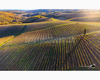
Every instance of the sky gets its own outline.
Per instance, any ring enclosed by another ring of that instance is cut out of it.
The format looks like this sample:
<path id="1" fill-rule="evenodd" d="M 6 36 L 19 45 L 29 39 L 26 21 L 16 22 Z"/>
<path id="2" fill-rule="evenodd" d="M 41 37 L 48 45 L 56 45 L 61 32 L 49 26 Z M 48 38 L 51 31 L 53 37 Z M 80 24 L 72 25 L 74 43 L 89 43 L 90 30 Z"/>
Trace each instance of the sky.
<path id="1" fill-rule="evenodd" d="M 29 10 L 34 9 L 100 9 L 100 0 L 1 0 L 0 3 L 0 9 L 31 9 Z"/>

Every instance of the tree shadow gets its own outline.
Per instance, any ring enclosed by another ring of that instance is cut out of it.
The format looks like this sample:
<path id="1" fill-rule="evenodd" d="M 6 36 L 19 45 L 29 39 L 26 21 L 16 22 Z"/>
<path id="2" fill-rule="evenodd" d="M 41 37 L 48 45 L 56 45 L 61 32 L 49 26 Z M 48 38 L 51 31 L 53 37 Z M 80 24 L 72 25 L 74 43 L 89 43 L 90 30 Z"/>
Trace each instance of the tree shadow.
<path id="1" fill-rule="evenodd" d="M 75 50 L 79 45 L 82 40 L 83 40 L 84 36 L 81 36 L 81 37 L 74 47 L 67 53 L 66 52 L 65 61 L 66 64 L 67 59 L 71 57 L 71 56 Z"/>
<path id="2" fill-rule="evenodd" d="M 19 33 L 15 34 L 15 37 L 19 35 L 24 32 L 27 26 L 26 24 Z"/>

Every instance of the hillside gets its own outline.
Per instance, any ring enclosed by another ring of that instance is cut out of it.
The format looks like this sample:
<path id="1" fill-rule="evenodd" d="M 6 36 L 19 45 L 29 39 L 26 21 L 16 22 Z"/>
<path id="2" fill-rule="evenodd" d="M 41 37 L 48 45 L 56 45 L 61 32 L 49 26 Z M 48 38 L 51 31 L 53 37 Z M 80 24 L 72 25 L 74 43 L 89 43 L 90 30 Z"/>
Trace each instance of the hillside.
<path id="1" fill-rule="evenodd" d="M 40 9 L 38 10 L 8 10 L 0 11 L 0 24 L 7 24 L 22 23 L 28 23 L 39 22 L 48 21 L 48 19 L 55 18 L 53 19 L 64 20 L 70 20 L 75 21 L 92 22 L 90 21 L 94 22 L 98 22 L 100 21 L 98 17 L 100 17 L 100 10 L 87 10 L 73 9 L 74 10 L 68 9 L 42 9 L 42 10 Z M 90 18 L 90 16 L 93 17 L 95 18 Z"/>
<path id="2" fill-rule="evenodd" d="M 70 23 L 66 23 L 62 22 L 64 23 L 59 22 L 59 24 L 57 23 L 52 23 L 52 25 L 45 23 L 44 24 L 43 28 L 42 26 L 43 24 L 36 26 L 36 23 L 34 27 L 34 25 L 27 25 L 27 26 L 24 31 L 24 33 L 23 33 L 7 43 L 6 43 L 2 46 L 9 45 L 16 45 L 20 44 L 35 43 L 44 41 L 53 40 L 51 39 L 56 39 L 66 37 L 77 35 L 79 35 L 83 34 L 85 28 L 86 30 L 87 28 L 87 33 L 98 31 L 100 31 L 100 27 L 96 26 L 83 24 L 76 23 L 72 23 L 68 24 Z"/>
<path id="3" fill-rule="evenodd" d="M 27 11 L 8 11 L 1 13 L 1 16 L 8 16 L 9 18 L 8 19 L 12 21 L 13 19 L 15 20 L 17 19 L 23 23 L 21 24 L 14 24 L 9 22 L 9 25 L 0 25 L 0 70 L 100 70 L 100 24 L 99 19 L 100 11 L 96 12 L 94 12 L 90 10 L 67 10 L 69 11 L 63 10 L 32 10 L 34 11 L 29 10 Z M 3 20 L 4 17 L 2 19 L 3 21 L 7 20 Z"/>
<path id="4" fill-rule="evenodd" d="M 65 38 L 53 40 L 52 41 L 48 41 L 40 43 L 24 44 L 20 45 L 10 46 L 1 47 L 0 52 L 0 62 L 1 62 L 0 66 L 0 70 L 100 70 L 100 51 L 99 45 L 100 44 L 96 43 L 100 41 L 97 37 L 100 36 L 98 32 L 97 33 L 89 34 L 85 36 L 81 35 L 82 36 L 76 36 Z M 96 64 L 96 68 L 91 69 L 91 68 L 84 66 L 90 66 L 92 64 Z M 96 42 L 94 41 L 95 39 L 96 41 Z M 93 38 L 94 40 L 91 39 Z"/>
<path id="5" fill-rule="evenodd" d="M 23 23 L 27 23 L 38 22 L 44 21 L 48 18 L 40 15 L 35 15 L 37 16 L 33 16 L 28 18 L 23 21 Z"/>
<path id="6" fill-rule="evenodd" d="M 17 15 L 10 12 L 6 12 L 0 11 L 0 24 L 3 24 L 1 25 L 5 24 L 18 23 L 20 19 L 20 17 L 16 16 Z"/>

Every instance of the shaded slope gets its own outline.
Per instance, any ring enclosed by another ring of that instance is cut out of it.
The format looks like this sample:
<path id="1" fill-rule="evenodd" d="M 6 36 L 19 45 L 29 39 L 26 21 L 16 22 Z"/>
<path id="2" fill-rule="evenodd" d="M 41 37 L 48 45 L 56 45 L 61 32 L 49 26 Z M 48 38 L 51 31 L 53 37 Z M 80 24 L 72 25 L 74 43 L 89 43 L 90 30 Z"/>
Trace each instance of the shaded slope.
<path id="1" fill-rule="evenodd" d="M 21 34 L 24 27 L 24 25 L 17 25 L 15 26 L 0 26 L 0 38 L 3 37 L 14 35 L 15 36 L 19 34 L 20 32 Z"/>

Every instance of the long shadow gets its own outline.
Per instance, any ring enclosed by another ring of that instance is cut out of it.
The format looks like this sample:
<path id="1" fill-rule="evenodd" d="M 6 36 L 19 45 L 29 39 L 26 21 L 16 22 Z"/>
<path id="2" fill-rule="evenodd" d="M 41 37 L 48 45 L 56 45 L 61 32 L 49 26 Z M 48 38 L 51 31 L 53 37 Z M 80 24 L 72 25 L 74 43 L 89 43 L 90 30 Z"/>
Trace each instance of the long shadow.
<path id="1" fill-rule="evenodd" d="M 80 39 L 73 48 L 66 54 L 65 59 L 65 63 L 69 57 L 70 58 L 73 53 L 78 46 L 83 39 L 85 37 L 83 36 L 82 35 Z"/>
<path id="2" fill-rule="evenodd" d="M 24 31 L 27 26 L 26 24 L 21 31 L 17 34 L 16 33 L 15 37 L 19 35 L 24 32 Z"/>

